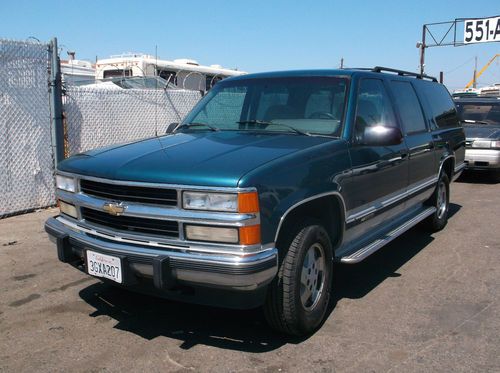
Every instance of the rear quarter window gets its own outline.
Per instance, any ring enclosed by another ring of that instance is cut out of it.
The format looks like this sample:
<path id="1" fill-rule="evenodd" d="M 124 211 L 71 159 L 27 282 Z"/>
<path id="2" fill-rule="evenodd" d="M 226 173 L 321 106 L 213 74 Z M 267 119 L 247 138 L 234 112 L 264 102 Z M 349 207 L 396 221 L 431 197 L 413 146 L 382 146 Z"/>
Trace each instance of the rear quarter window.
<path id="1" fill-rule="evenodd" d="M 430 113 L 435 120 L 435 125 L 439 128 L 459 127 L 459 121 L 455 105 L 447 89 L 441 84 L 433 82 L 421 82 L 416 87 L 420 96 L 424 98 L 430 111 Z"/>

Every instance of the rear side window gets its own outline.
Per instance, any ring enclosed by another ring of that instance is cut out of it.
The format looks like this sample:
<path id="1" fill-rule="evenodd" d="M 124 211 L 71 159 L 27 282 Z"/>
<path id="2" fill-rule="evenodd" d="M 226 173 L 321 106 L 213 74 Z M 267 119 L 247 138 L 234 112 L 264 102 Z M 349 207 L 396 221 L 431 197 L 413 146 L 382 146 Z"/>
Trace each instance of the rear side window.
<path id="1" fill-rule="evenodd" d="M 427 82 L 423 82 L 417 86 L 417 90 L 425 97 L 438 128 L 454 127 L 459 126 L 457 111 L 450 95 L 446 88 L 442 84 Z"/>
<path id="2" fill-rule="evenodd" d="M 427 130 L 425 121 L 419 101 L 415 91 L 411 83 L 402 81 L 391 81 L 391 86 L 404 128 L 407 134 L 422 132 Z"/>

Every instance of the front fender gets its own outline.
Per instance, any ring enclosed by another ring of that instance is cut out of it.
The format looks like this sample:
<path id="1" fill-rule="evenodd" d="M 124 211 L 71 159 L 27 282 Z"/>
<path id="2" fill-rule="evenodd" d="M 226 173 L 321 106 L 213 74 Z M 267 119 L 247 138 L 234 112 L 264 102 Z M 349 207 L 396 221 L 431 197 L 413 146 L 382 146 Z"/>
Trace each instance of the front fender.
<path id="1" fill-rule="evenodd" d="M 304 203 L 323 196 L 334 195 L 343 202 L 343 184 L 350 175 L 350 159 L 346 142 L 339 140 L 332 140 L 331 142 L 304 150 L 271 162 L 247 175 L 240 182 L 240 187 L 251 185 L 257 188 L 259 193 L 261 228 L 262 240 L 263 244 L 275 243 L 280 228 L 285 217 L 295 208 Z"/>

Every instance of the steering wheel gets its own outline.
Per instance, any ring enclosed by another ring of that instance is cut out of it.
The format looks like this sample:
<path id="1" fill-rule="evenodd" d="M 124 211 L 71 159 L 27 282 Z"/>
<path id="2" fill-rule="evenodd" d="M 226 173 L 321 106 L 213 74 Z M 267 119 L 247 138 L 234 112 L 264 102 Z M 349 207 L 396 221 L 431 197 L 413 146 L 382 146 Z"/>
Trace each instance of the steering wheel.
<path id="1" fill-rule="evenodd" d="M 321 112 L 317 111 L 319 112 L 313 112 L 313 113 L 309 115 L 308 119 L 329 119 L 334 120 L 336 119 L 334 115 L 328 112 Z"/>

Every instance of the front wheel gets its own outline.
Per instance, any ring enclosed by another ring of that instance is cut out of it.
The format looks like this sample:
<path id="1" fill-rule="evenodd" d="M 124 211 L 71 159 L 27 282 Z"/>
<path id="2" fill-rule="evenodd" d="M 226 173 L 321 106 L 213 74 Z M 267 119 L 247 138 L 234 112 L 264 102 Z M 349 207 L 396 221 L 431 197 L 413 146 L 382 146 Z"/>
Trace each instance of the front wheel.
<path id="1" fill-rule="evenodd" d="M 331 242 L 327 232 L 321 225 L 308 223 L 297 227 L 294 232 L 292 240 L 281 263 L 277 277 L 270 286 L 264 309 L 266 318 L 271 326 L 279 331 L 294 335 L 306 335 L 312 333 L 321 323 L 325 317 L 330 297 L 333 264 Z"/>
<path id="2" fill-rule="evenodd" d="M 448 218 L 449 206 L 449 180 L 448 176 L 444 173 L 442 173 L 439 178 L 434 194 L 431 198 L 431 203 L 437 210 L 430 216 L 425 221 L 427 229 L 433 232 L 436 232 L 441 230 L 446 226 Z"/>

